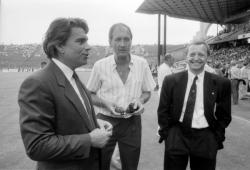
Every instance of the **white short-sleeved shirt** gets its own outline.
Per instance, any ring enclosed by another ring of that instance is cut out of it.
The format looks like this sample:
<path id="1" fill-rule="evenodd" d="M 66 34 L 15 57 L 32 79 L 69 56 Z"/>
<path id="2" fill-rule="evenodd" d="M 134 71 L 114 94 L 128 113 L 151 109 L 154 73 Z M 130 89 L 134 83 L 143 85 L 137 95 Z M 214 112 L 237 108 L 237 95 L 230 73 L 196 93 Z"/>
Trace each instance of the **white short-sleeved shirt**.
<path id="1" fill-rule="evenodd" d="M 114 55 L 111 55 L 96 62 L 94 65 L 89 79 L 87 85 L 88 90 L 97 94 L 97 96 L 106 101 L 114 103 L 120 107 L 126 108 L 133 99 L 139 99 L 143 91 L 152 91 L 155 87 L 155 83 L 153 78 L 149 67 L 147 61 L 143 58 L 135 55 L 131 55 L 131 60 L 129 65 L 130 69 L 127 80 L 126 79 L 125 85 L 122 81 L 116 69 L 117 66 L 115 60 Z M 107 110 L 99 107 L 95 107 L 97 113 L 101 113 L 105 115 L 112 116 Z"/>
<path id="2" fill-rule="evenodd" d="M 165 64 L 167 63 L 163 63 L 159 66 L 158 71 L 158 80 L 157 78 L 159 87 L 158 91 L 158 95 L 160 96 L 162 84 L 165 77 L 165 76 L 170 75 L 173 73 L 173 72 L 169 66 L 170 65 Z"/>

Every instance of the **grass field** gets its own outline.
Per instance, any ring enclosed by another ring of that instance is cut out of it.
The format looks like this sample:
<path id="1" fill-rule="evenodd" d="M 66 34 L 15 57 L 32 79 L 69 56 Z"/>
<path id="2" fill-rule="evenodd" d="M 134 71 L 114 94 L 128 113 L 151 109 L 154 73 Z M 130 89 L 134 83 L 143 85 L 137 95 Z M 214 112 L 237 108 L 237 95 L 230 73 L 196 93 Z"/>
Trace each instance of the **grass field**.
<path id="1" fill-rule="evenodd" d="M 28 170 L 35 169 L 35 163 L 26 156 L 19 132 L 19 109 L 17 103 L 17 95 L 19 87 L 24 78 L 31 73 L 4 73 L 0 72 L 0 170 Z M 225 148 L 218 153 L 217 162 L 217 170 L 250 170 L 250 100 L 246 101 L 240 101 L 239 105 L 233 107 L 232 111 L 233 117 L 232 122 L 227 130 L 226 135 Z M 153 92 L 151 99 L 145 106 L 145 112 L 143 116 L 143 126 L 142 148 L 139 166 L 139 170 L 163 170 L 163 165 L 164 148 L 163 144 L 158 144 L 158 137 L 156 136 L 157 122 L 156 111 L 158 103 L 158 99 L 157 92 Z M 88 79 L 89 73 L 80 72 L 80 76 L 85 83 Z"/>

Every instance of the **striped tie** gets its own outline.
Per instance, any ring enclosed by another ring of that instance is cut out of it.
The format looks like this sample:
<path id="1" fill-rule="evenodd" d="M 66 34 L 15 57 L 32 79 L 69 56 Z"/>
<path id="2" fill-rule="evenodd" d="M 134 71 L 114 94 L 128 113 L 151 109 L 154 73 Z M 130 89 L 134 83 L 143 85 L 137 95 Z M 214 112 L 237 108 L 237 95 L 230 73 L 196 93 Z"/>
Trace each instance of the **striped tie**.
<path id="1" fill-rule="evenodd" d="M 185 127 L 190 127 L 191 129 L 193 114 L 195 105 L 196 97 L 196 90 L 197 92 L 196 85 L 196 81 L 198 78 L 196 75 L 193 81 L 192 85 L 190 89 L 188 98 L 185 111 L 184 115 L 183 122 L 182 122 Z"/>

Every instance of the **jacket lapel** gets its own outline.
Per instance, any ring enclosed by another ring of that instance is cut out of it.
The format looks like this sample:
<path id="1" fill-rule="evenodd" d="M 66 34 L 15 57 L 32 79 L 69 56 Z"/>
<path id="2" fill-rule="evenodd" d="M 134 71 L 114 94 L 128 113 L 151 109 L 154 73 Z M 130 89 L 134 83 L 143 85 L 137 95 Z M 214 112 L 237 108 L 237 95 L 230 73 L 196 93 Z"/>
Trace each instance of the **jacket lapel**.
<path id="1" fill-rule="evenodd" d="M 81 83 L 84 90 L 85 91 L 89 101 L 91 109 L 91 113 L 89 113 L 91 117 L 94 122 L 96 127 L 98 127 L 99 126 L 96 120 L 95 113 L 95 112 L 92 101 L 91 96 L 89 92 L 83 83 Z"/>
<path id="2" fill-rule="evenodd" d="M 186 71 L 178 77 L 176 77 L 176 82 L 178 83 L 175 83 L 175 88 L 176 94 L 175 92 L 174 98 L 176 98 L 176 102 L 175 103 L 179 106 L 174 108 L 178 109 L 176 111 L 177 114 L 178 112 L 178 118 L 179 118 L 181 114 L 184 101 L 185 95 L 187 84 L 188 76 L 188 72 Z"/>
<path id="3" fill-rule="evenodd" d="M 54 67 L 53 72 L 56 78 L 58 85 L 64 88 L 64 94 L 65 96 L 73 106 L 74 107 L 75 107 L 78 112 L 83 119 L 85 123 L 84 123 L 85 125 L 90 131 L 93 130 L 94 127 L 92 127 L 89 120 L 88 121 L 87 113 L 85 109 L 75 91 L 68 80 L 67 79 L 63 73 L 57 66 L 55 63 L 51 62 L 51 63 L 53 66 L 54 64 L 53 69 Z"/>
<path id="4" fill-rule="evenodd" d="M 207 118 L 214 115 L 207 115 L 210 113 L 214 113 L 214 111 L 217 95 L 216 85 L 216 81 L 213 78 L 210 73 L 206 72 L 205 73 L 204 78 L 204 82 L 203 86 L 204 86 L 203 90 L 204 94 L 203 93 L 204 109 L 204 113 L 206 117 Z M 212 108 L 213 110 L 211 110 Z"/>
<path id="5" fill-rule="evenodd" d="M 84 119 L 85 123 L 89 130 L 92 130 L 94 127 L 91 126 L 90 121 L 87 116 L 88 113 L 86 111 L 83 105 L 80 100 L 75 91 L 71 85 L 67 80 L 65 83 L 65 92 L 64 90 L 65 96 L 72 104 L 78 111 L 82 118 Z"/>

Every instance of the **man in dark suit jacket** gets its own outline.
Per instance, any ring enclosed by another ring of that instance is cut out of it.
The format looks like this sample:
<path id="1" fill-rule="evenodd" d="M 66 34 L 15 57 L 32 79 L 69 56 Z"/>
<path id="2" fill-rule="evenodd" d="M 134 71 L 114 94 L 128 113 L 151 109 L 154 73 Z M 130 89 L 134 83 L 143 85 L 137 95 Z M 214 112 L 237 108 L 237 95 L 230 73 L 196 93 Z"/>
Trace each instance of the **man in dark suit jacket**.
<path id="1" fill-rule="evenodd" d="M 88 28 L 87 24 L 84 20 L 76 18 L 60 18 L 53 21 L 49 27 L 43 43 L 44 50 L 50 60 L 46 67 L 28 77 L 21 85 L 18 98 L 20 109 L 20 128 L 23 141 L 27 154 L 32 159 L 37 161 L 37 169 L 42 170 L 100 170 L 100 150 L 107 142 L 112 133 L 112 125 L 102 120 L 97 120 L 95 114 L 90 96 L 84 85 L 79 80 L 74 70 L 76 68 L 87 63 L 90 47 L 87 42 L 87 38 Z"/>
<path id="2" fill-rule="evenodd" d="M 217 150 L 223 148 L 223 142 L 225 139 L 225 129 L 229 124 L 231 120 L 231 85 L 229 80 L 211 73 L 204 71 L 204 67 L 209 53 L 209 47 L 204 41 L 197 41 L 190 44 L 190 45 L 187 49 L 187 54 L 188 70 L 165 77 L 162 88 L 158 109 L 158 121 L 160 128 L 159 132 L 160 136 L 160 142 L 165 141 L 165 148 L 164 169 L 169 170 L 185 170 L 189 159 L 191 170 L 214 170 L 216 165 L 216 158 Z"/>

